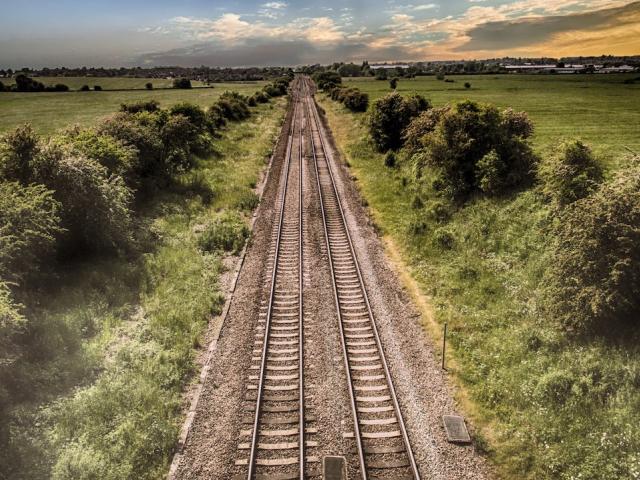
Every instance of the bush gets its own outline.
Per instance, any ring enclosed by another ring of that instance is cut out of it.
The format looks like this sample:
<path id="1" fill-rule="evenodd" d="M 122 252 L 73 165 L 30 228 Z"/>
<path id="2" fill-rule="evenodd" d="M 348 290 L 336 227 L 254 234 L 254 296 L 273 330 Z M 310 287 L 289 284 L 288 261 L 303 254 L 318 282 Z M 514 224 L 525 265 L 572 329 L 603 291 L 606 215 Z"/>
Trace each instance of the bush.
<path id="1" fill-rule="evenodd" d="M 18 181 L 24 184 L 29 183 L 31 179 L 32 161 L 39 151 L 40 147 L 39 139 L 30 124 L 25 124 L 6 134 L 0 140 L 0 179 L 14 181 Z"/>
<path id="2" fill-rule="evenodd" d="M 153 88 L 153 84 L 150 82 L 149 82 L 145 84 L 145 88 L 148 90 L 152 90 Z"/>
<path id="3" fill-rule="evenodd" d="M 53 91 L 60 92 L 67 92 L 70 90 L 68 86 L 67 85 L 58 83 L 59 84 L 55 84 L 52 88 Z"/>
<path id="4" fill-rule="evenodd" d="M 99 133 L 94 129 L 89 129 L 83 130 L 77 129 L 69 132 L 65 138 L 74 154 L 79 156 L 83 156 L 96 161 L 106 168 L 109 174 L 119 175 L 132 184 L 132 174 L 135 169 L 138 152 L 136 148 L 128 144 L 109 135 L 104 135 Z"/>
<path id="5" fill-rule="evenodd" d="M 397 77 L 393 77 L 389 82 L 391 90 L 392 88 L 394 91 L 397 87 L 399 80 Z"/>
<path id="6" fill-rule="evenodd" d="M 182 115 L 187 118 L 190 123 L 200 132 L 205 132 L 208 127 L 208 122 L 206 117 L 206 113 L 202 108 L 197 105 L 185 102 L 174 105 L 170 110 L 170 115 Z"/>
<path id="7" fill-rule="evenodd" d="M 512 188 L 527 184 L 533 179 L 537 161 L 527 140 L 528 133 L 533 129 L 522 126 L 518 129 L 513 128 L 511 113 L 500 113 L 496 107 L 469 101 L 464 101 L 441 113 L 435 129 L 417 141 L 423 146 L 422 157 L 426 164 L 434 168 L 438 177 L 435 184 L 443 193 L 453 198 L 462 199 L 474 192 L 481 192 L 491 195 L 501 194 Z M 519 114 L 521 120 L 525 125 L 530 122 L 524 120 L 524 114 Z"/>
<path id="8" fill-rule="evenodd" d="M 369 121 L 369 128 L 374 144 L 379 151 L 396 150 L 402 146 L 402 134 L 413 118 L 429 108 L 429 103 L 423 97 L 415 96 L 405 99 L 399 93 L 391 93 L 374 102 Z"/>
<path id="9" fill-rule="evenodd" d="M 94 87 L 94 91 L 102 91 L 102 87 L 98 85 L 95 85 Z"/>
<path id="10" fill-rule="evenodd" d="M 199 238 L 198 242 L 199 246 L 203 251 L 210 252 L 223 251 L 235 254 L 239 253 L 249 235 L 250 231 L 242 217 L 236 214 L 225 214 L 206 226 Z"/>
<path id="11" fill-rule="evenodd" d="M 251 96 L 248 100 L 248 106 L 253 107 L 257 106 L 257 101 L 255 97 L 256 96 Z"/>
<path id="12" fill-rule="evenodd" d="M 342 102 L 348 109 L 354 112 L 363 112 L 367 110 L 369 99 L 368 94 L 364 93 L 357 89 L 351 89 L 343 96 Z"/>
<path id="13" fill-rule="evenodd" d="M 257 92 L 254 96 L 257 102 L 260 103 L 267 103 L 269 100 L 270 96 L 263 91 L 259 92 Z"/>
<path id="14" fill-rule="evenodd" d="M 55 145 L 47 145 L 34 161 L 34 181 L 42 184 L 54 191 L 54 197 L 61 205 L 60 213 L 61 225 L 65 230 L 62 236 L 62 247 L 66 254 L 75 254 L 82 251 L 97 251 L 123 248 L 129 243 L 131 222 L 129 206 L 131 201 L 131 191 L 125 186 L 121 177 L 109 176 L 106 168 L 94 161 L 81 157 L 67 156 L 61 148 Z"/>
<path id="15" fill-rule="evenodd" d="M 637 327 L 640 311 L 640 212 L 640 166 L 635 163 L 629 167 L 621 169 L 611 181 L 602 185 L 598 191 L 567 206 L 563 211 L 555 229 L 556 238 L 546 282 L 548 298 L 546 303 L 549 316 L 557 320 L 566 330 L 576 333 L 584 333 L 594 330 L 611 331 L 621 326 L 630 325 Z"/>
<path id="16" fill-rule="evenodd" d="M 326 90 L 336 86 L 342 83 L 342 79 L 339 73 L 335 71 L 324 71 L 322 72 L 317 72 L 313 75 L 313 79 L 319 89 Z"/>
<path id="17" fill-rule="evenodd" d="M 10 182 L 2 181 L 0 185 L 0 278 L 14 282 L 18 282 L 31 273 L 37 270 L 39 263 L 53 251 L 57 237 L 62 231 L 60 227 L 60 204 L 53 198 L 53 193 L 41 185 L 33 185 L 23 186 L 16 182 Z"/>
<path id="18" fill-rule="evenodd" d="M 217 102 L 207 110 L 207 120 L 210 127 L 210 131 L 213 132 L 225 126 L 226 122 L 225 113 L 221 106 Z"/>
<path id="19" fill-rule="evenodd" d="M 403 133 L 404 149 L 411 155 L 418 152 L 423 146 L 422 139 L 429 133 L 434 131 L 443 114 L 447 112 L 450 108 L 449 106 L 438 108 L 431 108 L 421 113 L 413 119 Z"/>
<path id="20" fill-rule="evenodd" d="M 173 84 L 173 88 L 180 89 L 191 89 L 192 87 L 191 80 L 190 80 L 186 78 L 177 78 L 179 79 L 174 79 Z"/>
<path id="21" fill-rule="evenodd" d="M 131 103 L 124 103 L 120 105 L 120 111 L 128 113 L 151 112 L 155 112 L 160 109 L 159 102 L 155 100 L 148 101 L 142 101 Z"/>
<path id="22" fill-rule="evenodd" d="M 80 89 L 80 91 L 85 92 L 90 91 L 90 87 L 87 85 L 83 85 Z"/>
<path id="23" fill-rule="evenodd" d="M 465 82 L 464 85 L 465 89 L 469 89 L 471 88 L 471 84 L 469 82 Z"/>
<path id="24" fill-rule="evenodd" d="M 45 86 L 40 82 L 36 81 L 29 77 L 23 74 L 20 74 L 15 77 L 15 90 L 19 92 L 41 92 L 45 90 Z"/>
<path id="25" fill-rule="evenodd" d="M 542 162 L 539 173 L 542 183 L 542 189 L 546 196 L 552 200 L 555 204 L 561 207 L 565 206 L 589 195 L 597 189 L 603 178 L 602 168 L 588 147 L 578 141 L 565 142 L 554 148 L 553 153 Z"/>
<path id="26" fill-rule="evenodd" d="M 141 178 L 166 175 L 167 169 L 163 163 L 164 147 L 156 124 L 148 122 L 140 122 L 134 114 L 119 113 L 104 121 L 97 129 L 99 134 L 110 136 L 129 146 L 134 147 L 137 152 L 134 171 L 135 175 Z"/>
<path id="27" fill-rule="evenodd" d="M 246 119 L 250 116 L 250 112 L 248 108 L 246 97 L 236 92 L 230 92 L 228 91 L 223 93 L 217 103 L 220 108 L 223 118 L 233 121 L 238 121 Z"/>

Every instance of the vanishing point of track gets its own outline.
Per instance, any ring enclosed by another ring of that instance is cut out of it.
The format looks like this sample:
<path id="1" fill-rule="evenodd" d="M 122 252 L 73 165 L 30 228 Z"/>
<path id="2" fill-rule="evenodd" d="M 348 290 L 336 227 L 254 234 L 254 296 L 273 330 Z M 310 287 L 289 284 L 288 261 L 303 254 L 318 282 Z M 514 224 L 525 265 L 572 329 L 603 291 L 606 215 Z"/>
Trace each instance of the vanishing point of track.
<path id="1" fill-rule="evenodd" d="M 305 159 L 309 158 L 318 193 L 327 253 L 353 423 L 353 431 L 344 435 L 354 438 L 359 474 L 362 479 L 421 479 L 419 474 L 356 254 L 328 155 L 327 143 L 313 96 L 313 85 L 307 77 L 298 77 L 292 84 L 291 93 L 293 110 L 277 208 L 278 216 L 273 233 L 270 264 L 271 274 L 267 297 L 261 308 L 247 391 L 252 417 L 244 421 L 252 427 L 242 431 L 239 449 L 243 456 L 236 464 L 248 466 L 246 473 L 237 478 L 269 480 L 294 480 L 318 476 L 319 470 L 307 468 L 320 460 L 315 456 L 309 456 L 305 447 L 312 449 L 318 445 L 310 439 L 315 431 L 307 425 L 314 420 L 305 410 L 305 381 L 304 354 L 304 234 L 303 181 Z M 349 456 L 351 452 L 335 452 Z"/>

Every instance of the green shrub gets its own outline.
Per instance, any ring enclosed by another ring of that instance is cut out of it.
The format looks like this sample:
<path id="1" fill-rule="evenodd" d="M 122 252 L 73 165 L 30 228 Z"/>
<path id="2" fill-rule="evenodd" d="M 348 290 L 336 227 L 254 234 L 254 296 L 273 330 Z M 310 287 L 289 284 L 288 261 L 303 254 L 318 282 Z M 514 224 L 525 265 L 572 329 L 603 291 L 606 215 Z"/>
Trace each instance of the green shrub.
<path id="1" fill-rule="evenodd" d="M 76 129 L 68 131 L 64 141 L 69 143 L 73 153 L 96 161 L 105 167 L 109 173 L 119 175 L 128 181 L 135 168 L 138 152 L 136 148 L 123 142 L 109 135 L 104 135 L 99 133 L 94 129 Z"/>
<path id="2" fill-rule="evenodd" d="M 160 109 L 159 102 L 155 100 L 150 100 L 148 101 L 142 101 L 130 103 L 124 103 L 120 105 L 120 111 L 123 112 L 130 113 L 151 112 L 155 112 Z"/>
<path id="3" fill-rule="evenodd" d="M 242 217 L 236 214 L 225 214 L 207 225 L 198 240 L 199 245 L 202 250 L 208 252 L 224 251 L 236 254 L 243 248 L 244 244 L 250 233 L 245 221 Z"/>
<path id="4" fill-rule="evenodd" d="M 15 281 L 19 281 L 31 272 L 37 270 L 39 263 L 53 251 L 57 237 L 62 231 L 59 225 L 60 221 L 59 213 L 60 205 L 53 197 L 53 193 L 41 185 L 32 184 L 27 186 L 23 186 L 16 182 L 0 182 L 0 279 Z"/>
<path id="5" fill-rule="evenodd" d="M 403 134 L 404 149 L 411 155 L 417 152 L 423 148 L 423 138 L 429 133 L 433 132 L 441 118 L 444 114 L 450 110 L 451 106 L 447 106 L 439 108 L 431 108 L 422 112 L 409 123 Z"/>
<path id="6" fill-rule="evenodd" d="M 173 84 L 173 88 L 180 89 L 191 89 L 192 85 L 190 80 L 186 78 L 178 78 L 174 80 Z"/>
<path id="7" fill-rule="evenodd" d="M 567 330 L 576 333 L 588 332 L 592 330 L 615 331 L 618 327 L 632 325 L 637 327 L 640 310 L 640 211 L 640 166 L 636 163 L 628 167 L 621 169 L 611 181 L 602 185 L 598 191 L 569 205 L 563 210 L 555 228 L 556 239 L 547 276 L 547 313 Z"/>
<path id="8" fill-rule="evenodd" d="M 25 124 L 6 134 L 0 138 L 0 179 L 4 179 L 12 181 L 18 181 L 24 184 L 31 182 L 32 162 L 33 158 L 37 155 L 40 149 L 40 143 L 37 135 L 30 124 Z"/>
<path id="9" fill-rule="evenodd" d="M 216 103 L 210 107 L 207 111 L 207 118 L 210 128 L 209 126 L 211 132 L 215 132 L 226 125 L 226 120 L 224 112 L 221 106 Z"/>
<path id="10" fill-rule="evenodd" d="M 234 206 L 242 211 L 250 212 L 254 210 L 258 206 L 260 199 L 258 195 L 252 190 L 244 190 L 240 195 Z"/>
<path id="11" fill-rule="evenodd" d="M 131 190 L 125 186 L 121 177 L 108 175 L 106 168 L 94 161 L 81 157 L 68 156 L 64 150 L 54 143 L 46 146 L 34 161 L 34 180 L 54 191 L 54 197 L 60 204 L 61 225 L 64 229 L 62 246 L 66 253 L 75 254 L 85 250 L 96 251 L 123 248 L 129 243 L 131 222 L 129 206 L 131 201 Z"/>
<path id="12" fill-rule="evenodd" d="M 499 195 L 513 188 L 528 184 L 534 177 L 537 160 L 527 140 L 528 133 L 532 131 L 524 114 L 519 114 L 519 123 L 510 121 L 513 117 L 512 112 L 500 113 L 495 106 L 468 101 L 458 103 L 452 108 L 442 112 L 435 129 L 423 137 L 417 142 L 423 145 L 423 161 L 434 168 L 438 176 L 437 187 L 446 195 L 460 200 L 474 192 L 481 192 L 491 195 Z"/>
<path id="13" fill-rule="evenodd" d="M 350 110 L 354 112 L 364 112 L 367 110 L 369 99 L 368 94 L 364 93 L 357 89 L 349 89 L 341 100 L 344 105 Z"/>
<path id="14" fill-rule="evenodd" d="M 87 92 L 91 90 L 89 86 L 87 85 L 83 85 L 79 90 L 83 92 Z"/>
<path id="15" fill-rule="evenodd" d="M 379 151 L 396 150 L 402 146 L 402 134 L 413 118 L 429 108 L 429 103 L 422 97 L 416 95 L 405 99 L 398 93 L 390 93 L 374 102 L 369 121 L 369 128 L 371 136 L 375 146 Z"/>
<path id="16" fill-rule="evenodd" d="M 99 134 L 108 135 L 120 141 L 124 144 L 135 148 L 137 152 L 134 171 L 140 177 L 151 177 L 164 174 L 166 170 L 163 163 L 164 146 L 157 125 L 153 122 L 141 122 L 137 116 L 124 113 L 119 113 L 102 122 L 96 129 Z"/>
<path id="17" fill-rule="evenodd" d="M 9 287 L 4 281 L 0 280 L 0 416 L 3 420 L 0 424 L 0 439 L 4 446 L 7 438 L 11 435 L 10 430 L 8 410 L 15 401 L 15 393 L 12 388 L 11 381 L 15 376 L 15 367 L 20 358 L 21 351 L 17 337 L 27 328 L 27 321 L 20 311 L 21 305 L 16 304 L 12 297 Z M 4 451 L 0 456 L 4 460 Z"/>
<path id="18" fill-rule="evenodd" d="M 338 72 L 329 70 L 329 71 L 316 72 L 312 77 L 318 88 L 322 90 L 325 90 L 334 86 L 342 83 L 342 78 Z"/>
<path id="19" fill-rule="evenodd" d="M 228 91 L 223 93 L 217 103 L 220 108 L 223 118 L 233 121 L 238 121 L 246 119 L 251 115 L 247 103 L 247 98 L 244 96 L 235 92 L 230 92 Z"/>
<path id="20" fill-rule="evenodd" d="M 564 206 L 589 195 L 597 189 L 603 178 L 602 168 L 587 146 L 578 141 L 563 143 L 554 149 L 553 153 L 546 158 L 541 164 L 539 174 L 542 181 L 542 189 L 546 196 L 559 206 Z"/>
<path id="21" fill-rule="evenodd" d="M 192 125 L 201 133 L 207 130 L 208 125 L 206 113 L 202 108 L 197 105 L 185 102 L 174 105 L 171 107 L 170 112 L 171 116 L 182 115 L 187 118 Z"/>
<path id="22" fill-rule="evenodd" d="M 465 89 L 469 89 L 471 88 L 471 84 L 469 82 L 465 82 L 464 85 Z"/>
<path id="23" fill-rule="evenodd" d="M 399 80 L 397 77 L 393 77 L 389 82 L 390 88 L 394 91 L 397 87 Z"/>

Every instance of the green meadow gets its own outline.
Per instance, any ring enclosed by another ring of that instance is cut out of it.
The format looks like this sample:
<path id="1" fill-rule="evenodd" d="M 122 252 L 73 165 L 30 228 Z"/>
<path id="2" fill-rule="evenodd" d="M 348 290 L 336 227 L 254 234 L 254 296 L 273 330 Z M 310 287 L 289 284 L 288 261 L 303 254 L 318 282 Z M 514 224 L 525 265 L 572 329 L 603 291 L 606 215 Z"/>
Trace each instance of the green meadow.
<path id="1" fill-rule="evenodd" d="M 467 99 L 495 104 L 500 107 L 526 111 L 535 124 L 534 145 L 540 149 L 548 147 L 562 137 L 579 137 L 593 146 L 595 152 L 608 160 L 615 161 L 619 154 L 626 153 L 626 147 L 640 152 L 640 136 L 637 129 L 640 124 L 640 80 L 634 84 L 623 84 L 624 80 L 638 75 L 614 75 L 499 75 L 449 76 L 453 83 L 437 80 L 435 76 L 400 79 L 396 90 L 402 94 L 418 93 L 431 100 L 434 105 L 440 106 L 450 102 Z M 369 94 L 371 102 L 391 91 L 388 81 L 381 81 L 370 78 L 342 79 L 349 86 L 354 85 Z M 469 90 L 464 87 L 465 82 L 472 84 Z"/>
<path id="2" fill-rule="evenodd" d="M 394 258 L 410 275 L 406 285 L 424 307 L 424 325 L 435 345 L 441 345 L 444 323 L 448 323 L 448 375 L 461 388 L 458 393 L 461 409 L 474 429 L 475 446 L 489 456 L 500 478 L 536 480 L 614 480 L 640 478 L 640 336 L 637 332 L 571 338 L 544 312 L 546 273 L 551 266 L 550 256 L 555 240 L 552 231 L 557 218 L 537 185 L 498 198 L 476 195 L 460 205 L 448 205 L 430 185 L 435 175 L 428 168 L 419 179 L 410 160 L 400 155 L 396 167 L 385 166 L 385 155 L 375 151 L 368 132 L 367 113 L 353 113 L 321 93 L 317 97 L 326 114 L 339 147 Z M 617 169 L 632 162 L 626 147 L 640 151 L 640 85 L 624 85 L 622 76 L 454 76 L 455 83 L 445 83 L 432 77 L 399 81 L 399 93 L 421 93 L 437 106 L 467 98 L 529 112 L 536 130 L 532 142 L 539 156 L 543 159 L 561 137 L 582 139 L 591 147 L 611 178 Z M 390 91 L 388 82 L 365 79 L 345 80 L 369 93 L 372 101 Z M 465 80 L 472 84 L 471 90 L 463 87 Z"/>
<path id="3" fill-rule="evenodd" d="M 118 110 L 121 103 L 156 100 L 165 108 L 181 102 L 191 102 L 206 108 L 214 103 L 224 91 L 231 90 L 250 95 L 262 88 L 267 82 L 227 83 L 215 84 L 213 88 L 196 88 L 187 90 L 175 89 L 150 91 L 142 89 L 147 81 L 152 81 L 155 86 L 169 86 L 170 82 L 158 84 L 156 79 L 112 78 L 62 78 L 58 77 L 48 82 L 40 78 L 45 84 L 61 82 L 78 89 L 81 85 L 100 85 L 107 91 L 22 93 L 14 92 L 0 92 L 0 133 L 13 129 L 18 124 L 31 123 L 38 133 L 47 134 L 73 124 L 89 126 Z M 129 91 L 108 91 L 117 88 L 129 88 L 136 89 Z"/>

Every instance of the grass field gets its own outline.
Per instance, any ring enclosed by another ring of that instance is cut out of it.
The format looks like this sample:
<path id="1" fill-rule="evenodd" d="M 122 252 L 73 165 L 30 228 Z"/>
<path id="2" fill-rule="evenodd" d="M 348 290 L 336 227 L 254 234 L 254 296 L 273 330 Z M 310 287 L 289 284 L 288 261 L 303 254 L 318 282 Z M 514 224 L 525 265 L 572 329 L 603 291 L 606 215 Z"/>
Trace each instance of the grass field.
<path id="1" fill-rule="evenodd" d="M 173 80 L 164 78 L 140 78 L 118 77 L 32 77 L 36 80 L 42 83 L 46 86 L 58 84 L 59 83 L 67 85 L 71 90 L 77 90 L 86 85 L 92 88 L 97 85 L 103 88 L 103 90 L 130 89 L 146 89 L 146 84 L 150 82 L 156 88 L 170 88 L 173 84 Z M 203 86 L 202 82 L 192 81 L 192 86 Z M 11 81 L 5 81 L 6 85 L 16 83 L 12 78 Z"/>
<path id="2" fill-rule="evenodd" d="M 122 257 L 90 258 L 61 269 L 54 282 L 36 293 L 38 306 L 29 312 L 30 321 L 37 325 L 41 348 L 25 362 L 24 371 L 30 372 L 26 397 L 12 417 L 10 442 L 3 443 L 2 459 L 10 460 L 2 468 L 1 478 L 74 480 L 79 478 L 113 480 L 129 478 L 152 480 L 164 478 L 183 419 L 181 415 L 183 389 L 195 372 L 194 358 L 212 314 L 219 313 L 223 300 L 218 282 L 224 268 L 220 253 L 203 251 L 199 244 L 202 230 L 217 217 L 231 216 L 247 224 L 257 200 L 254 188 L 272 150 L 285 113 L 286 98 L 278 98 L 252 109 L 252 116 L 243 122 L 230 122 L 215 141 L 215 154 L 198 162 L 197 166 L 139 206 L 135 221 L 140 234 L 138 252 Z M 211 197 L 200 192 L 211 189 Z"/>
<path id="3" fill-rule="evenodd" d="M 267 82 L 243 83 L 217 83 L 213 88 L 184 90 L 128 91 L 22 93 L 6 92 L 0 93 L 0 134 L 28 121 L 39 133 L 48 134 L 75 123 L 87 126 L 94 124 L 100 119 L 118 110 L 121 103 L 155 99 L 159 101 L 162 107 L 167 107 L 180 102 L 192 102 L 208 108 L 225 90 L 233 90 L 245 94 L 251 94 L 261 88 Z M 108 79 L 114 81 L 113 85 L 124 84 L 136 85 L 138 81 L 145 83 L 144 79 Z M 90 79 L 80 79 L 85 81 Z"/>
<path id="4" fill-rule="evenodd" d="M 450 83 L 437 80 L 435 76 L 400 79 L 397 90 L 402 94 L 418 93 L 430 99 L 437 107 L 449 102 L 467 99 L 491 103 L 503 108 L 510 107 L 527 112 L 536 126 L 534 143 L 540 150 L 549 147 L 561 137 L 578 136 L 592 145 L 596 153 L 612 161 L 618 154 L 626 152 L 624 145 L 640 153 L 640 136 L 637 131 L 640 124 L 640 82 L 626 86 L 623 79 L 634 78 L 639 75 L 479 75 L 475 76 L 450 76 L 456 82 Z M 346 84 L 355 86 L 370 95 L 371 102 L 390 92 L 389 82 L 366 79 L 342 79 Z M 464 82 L 472 83 L 470 89 L 464 89 Z"/>
<path id="5" fill-rule="evenodd" d="M 476 447 L 487 452 L 502 479 L 553 480 L 615 480 L 640 478 L 640 342 L 639 334 L 571 340 L 554 321 L 541 315 L 544 298 L 544 274 L 549 265 L 549 249 L 552 244 L 550 207 L 534 187 L 503 198 L 474 198 L 451 211 L 450 218 L 441 219 L 430 209 L 442 200 L 427 187 L 432 178 L 427 170 L 422 180 L 416 180 L 411 165 L 401 163 L 397 169 L 384 166 L 384 154 L 375 152 L 369 139 L 365 115 L 348 112 L 341 104 L 318 94 L 337 142 L 391 251 L 398 252 L 403 266 L 410 274 L 410 288 L 428 301 L 424 321 L 435 345 L 441 345 L 443 324 L 448 322 L 448 375 L 463 387 L 458 394 L 462 409 L 475 428 Z M 629 87 L 616 82 L 621 77 L 513 77 L 468 77 L 479 90 L 463 91 L 459 86 L 466 79 L 457 76 L 453 86 L 430 79 L 400 82 L 401 92 L 418 91 L 439 104 L 468 97 L 529 111 L 535 123 L 539 151 L 556 142 L 556 135 L 584 138 L 600 153 L 605 153 L 610 169 L 630 160 L 618 144 L 638 147 L 640 123 L 638 86 Z M 388 92 L 388 82 L 354 81 L 374 98 Z"/>

